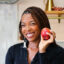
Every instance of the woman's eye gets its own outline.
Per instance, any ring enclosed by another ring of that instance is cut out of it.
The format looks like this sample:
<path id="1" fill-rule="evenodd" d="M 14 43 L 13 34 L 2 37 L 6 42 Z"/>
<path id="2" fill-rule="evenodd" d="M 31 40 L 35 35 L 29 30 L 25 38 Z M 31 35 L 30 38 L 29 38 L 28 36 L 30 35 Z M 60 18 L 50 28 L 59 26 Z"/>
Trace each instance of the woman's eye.
<path id="1" fill-rule="evenodd" d="M 36 25 L 36 23 L 35 22 L 31 22 L 31 25 Z"/>
<path id="2" fill-rule="evenodd" d="M 20 25 L 23 27 L 26 25 L 22 24 Z"/>

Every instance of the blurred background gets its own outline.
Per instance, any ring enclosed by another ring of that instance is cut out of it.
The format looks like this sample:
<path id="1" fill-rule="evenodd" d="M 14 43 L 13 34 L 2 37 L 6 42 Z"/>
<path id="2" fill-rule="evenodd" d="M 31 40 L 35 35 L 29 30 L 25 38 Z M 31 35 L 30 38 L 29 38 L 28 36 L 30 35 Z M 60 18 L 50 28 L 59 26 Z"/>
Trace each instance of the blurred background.
<path id="1" fill-rule="evenodd" d="M 46 12 L 46 8 L 47 2 L 50 0 L 0 0 L 0 64 L 5 64 L 5 59 L 6 53 L 9 47 L 13 45 L 21 42 L 22 40 L 19 39 L 19 32 L 18 27 L 22 12 L 28 7 L 31 6 L 35 6 L 39 7 L 44 10 L 49 18 L 50 23 L 51 27 L 52 30 L 55 31 L 56 35 L 56 40 L 59 45 L 63 47 L 64 47 L 64 0 L 53 0 L 54 7 L 53 5 L 52 9 L 55 11 L 62 11 L 59 13 L 54 13 L 56 12 L 52 13 L 48 13 Z M 54 16 L 56 18 L 53 18 Z M 50 11 L 52 11 L 51 9 Z M 51 16 L 52 18 L 50 18 Z M 61 18 L 58 18 L 59 17 Z"/>

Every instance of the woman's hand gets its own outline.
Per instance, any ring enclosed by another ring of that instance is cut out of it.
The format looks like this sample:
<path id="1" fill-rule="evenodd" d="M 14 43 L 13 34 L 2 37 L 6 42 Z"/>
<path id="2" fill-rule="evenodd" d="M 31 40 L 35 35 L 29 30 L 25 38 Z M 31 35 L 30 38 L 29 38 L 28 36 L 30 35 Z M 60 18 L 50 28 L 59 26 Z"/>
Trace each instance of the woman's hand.
<path id="1" fill-rule="evenodd" d="M 50 33 L 46 33 L 50 36 L 50 39 L 46 40 L 45 41 L 41 35 L 41 40 L 39 44 L 39 52 L 41 53 L 45 53 L 47 48 L 49 45 L 49 44 L 53 43 L 54 39 L 55 41 L 56 36 L 55 32 L 51 31 L 51 35 Z"/>

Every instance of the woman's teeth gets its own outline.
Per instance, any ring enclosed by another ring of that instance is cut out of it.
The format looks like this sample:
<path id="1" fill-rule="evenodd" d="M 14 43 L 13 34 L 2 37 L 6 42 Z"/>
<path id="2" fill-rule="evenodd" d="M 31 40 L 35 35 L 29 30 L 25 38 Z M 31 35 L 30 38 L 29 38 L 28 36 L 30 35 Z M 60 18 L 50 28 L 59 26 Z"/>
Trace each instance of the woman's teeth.
<path id="1" fill-rule="evenodd" d="M 27 34 L 27 37 L 32 37 L 34 35 L 32 34 Z"/>

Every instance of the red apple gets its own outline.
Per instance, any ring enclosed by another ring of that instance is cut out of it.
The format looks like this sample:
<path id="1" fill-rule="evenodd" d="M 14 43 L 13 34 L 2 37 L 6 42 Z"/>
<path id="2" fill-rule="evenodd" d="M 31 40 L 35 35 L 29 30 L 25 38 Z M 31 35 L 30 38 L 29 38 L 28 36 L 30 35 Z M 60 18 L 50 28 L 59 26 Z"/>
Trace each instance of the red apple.
<path id="1" fill-rule="evenodd" d="M 41 36 L 42 36 L 44 40 L 47 40 L 51 37 L 47 34 L 48 33 L 46 32 L 51 33 L 49 28 L 43 28 L 41 32 Z"/>

